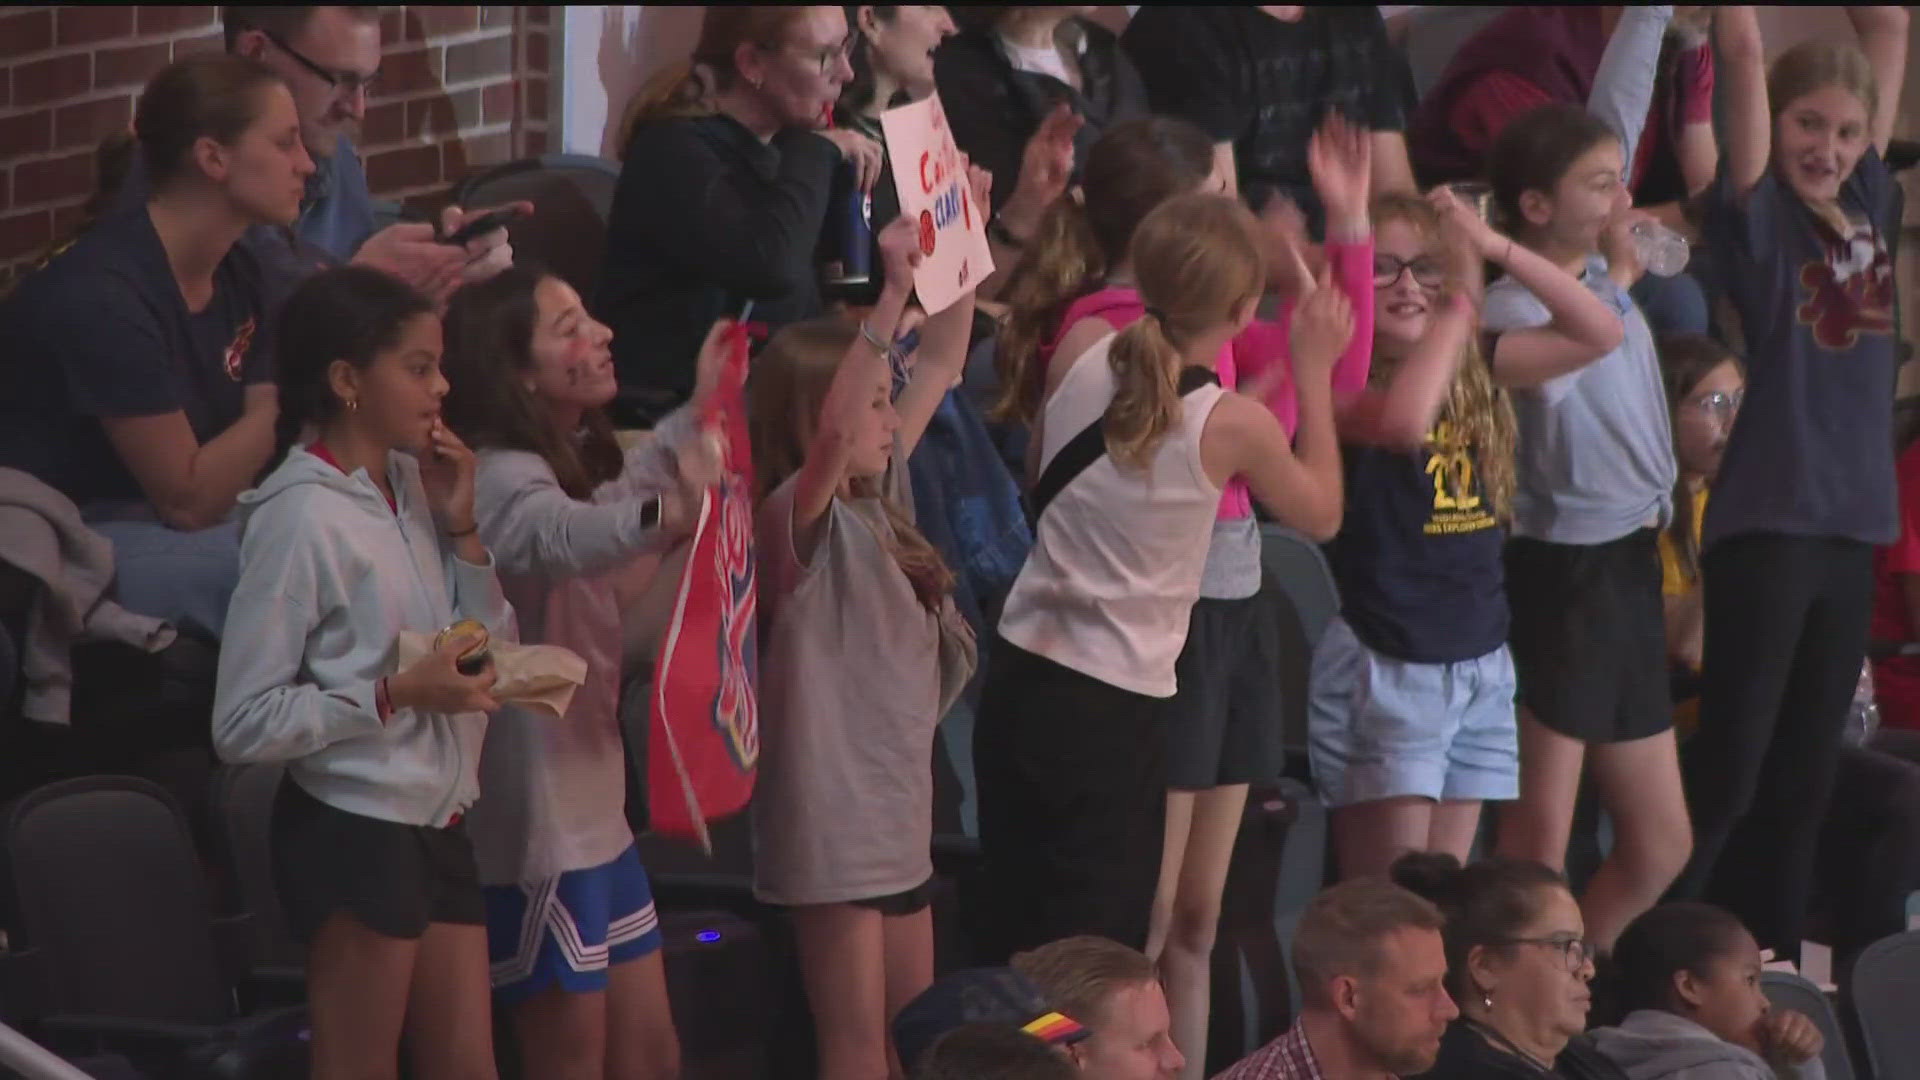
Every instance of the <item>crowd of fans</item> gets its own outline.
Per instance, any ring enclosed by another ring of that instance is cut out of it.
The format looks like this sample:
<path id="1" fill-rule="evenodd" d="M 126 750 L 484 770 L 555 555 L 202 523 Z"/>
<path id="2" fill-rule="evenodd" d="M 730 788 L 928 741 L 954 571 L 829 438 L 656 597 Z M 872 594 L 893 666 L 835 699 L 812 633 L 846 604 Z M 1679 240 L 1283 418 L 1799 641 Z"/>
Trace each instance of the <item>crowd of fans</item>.
<path id="1" fill-rule="evenodd" d="M 225 8 L 227 52 L 175 61 L 149 82 L 79 235 L 22 276 L 0 308 L 0 465 L 59 494 L 64 513 L 113 542 L 114 603 L 222 645 L 208 738 L 221 760 L 287 765 L 272 822 L 275 881 L 307 960 L 315 1077 L 392 1076 L 403 1041 L 421 1076 L 494 1076 L 490 1015 L 506 1014 L 528 1077 L 674 1077 L 680 1068 L 656 911 L 630 823 L 620 713 L 651 582 L 670 568 L 722 466 L 712 407 L 741 313 L 766 329 L 745 392 L 754 463 L 762 751 L 752 808 L 754 896 L 789 913 L 823 1078 L 1202 1077 L 1217 926 L 1250 787 L 1282 775 L 1282 587 L 1262 571 L 1271 522 L 1323 546 L 1342 604 L 1310 657 L 1305 770 L 1331 814 L 1331 876 L 1290 942 L 1300 995 L 1292 1028 L 1225 1074 L 1233 1079 L 1517 1076 L 1818 1076 L 1818 1032 L 1758 994 L 1763 950 L 1790 961 L 1816 936 L 1847 959 L 1901 922 L 1920 875 L 1920 663 L 1901 649 L 1920 624 L 1920 445 L 1897 455 L 1895 261 L 1902 197 L 1886 160 L 1907 62 L 1904 8 L 1849 8 L 1859 39 L 1767 51 L 1752 7 L 1510 8 L 1469 39 L 1423 98 L 1374 7 L 1144 7 L 1118 36 L 1077 7 L 709 7 L 688 62 L 657 77 L 628 108 L 604 265 L 593 293 L 514 257 L 503 228 L 449 242 L 483 206 L 377 229 L 353 137 L 381 58 L 377 7 Z M 901 216 L 878 115 L 939 92 L 997 268 L 942 311 L 916 307 L 917 228 Z M 980 840 L 979 969 L 934 977 L 933 762 L 939 738 L 958 750 Z M 465 662 L 480 640 L 564 645 L 587 661 L 588 678 L 558 721 L 495 699 L 493 669 Z M 1648 273 L 1663 227 L 1692 241 L 1684 273 Z M 1855 724 L 1871 637 L 1883 733 Z M 1593 841 L 1589 801 L 1608 823 L 1597 865 L 1569 880 L 1570 853 Z M 396 671 L 398 638 L 462 627 Z"/>

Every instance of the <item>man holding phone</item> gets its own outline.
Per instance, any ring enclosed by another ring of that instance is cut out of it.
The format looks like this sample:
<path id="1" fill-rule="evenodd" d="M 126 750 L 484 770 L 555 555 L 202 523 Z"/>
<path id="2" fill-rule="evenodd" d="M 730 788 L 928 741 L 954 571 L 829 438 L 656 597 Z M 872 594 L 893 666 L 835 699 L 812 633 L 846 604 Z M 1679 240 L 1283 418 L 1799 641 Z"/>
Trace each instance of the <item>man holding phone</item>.
<path id="1" fill-rule="evenodd" d="M 482 280 L 512 264 L 504 219 L 488 229 L 466 228 L 486 212 L 447 206 L 437 223 L 404 222 L 375 231 L 373 202 L 355 143 L 381 59 L 379 6 L 225 6 L 221 11 L 227 51 L 258 60 L 280 75 L 291 91 L 300 117 L 302 139 L 316 166 L 293 231 L 257 229 L 245 241 L 269 266 L 285 271 L 289 287 L 319 267 L 348 262 L 370 266 L 402 279 L 440 305 L 463 283 Z M 514 204 L 523 213 L 531 207 Z"/>

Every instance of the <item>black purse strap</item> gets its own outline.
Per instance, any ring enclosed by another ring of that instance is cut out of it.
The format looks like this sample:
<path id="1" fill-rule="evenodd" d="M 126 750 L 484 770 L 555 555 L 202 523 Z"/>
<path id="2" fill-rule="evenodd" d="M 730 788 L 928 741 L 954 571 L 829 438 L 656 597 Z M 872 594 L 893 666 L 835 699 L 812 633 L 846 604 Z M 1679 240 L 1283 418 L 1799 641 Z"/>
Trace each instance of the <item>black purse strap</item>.
<path id="1" fill-rule="evenodd" d="M 1061 448 L 1048 463 L 1026 498 L 1029 521 L 1036 529 L 1041 515 L 1064 488 L 1106 453 L 1103 430 L 1104 415 L 1080 431 Z M 1179 393 L 1183 397 L 1204 386 L 1220 384 L 1217 372 L 1209 368 L 1190 366 L 1182 370 L 1177 384 Z"/>

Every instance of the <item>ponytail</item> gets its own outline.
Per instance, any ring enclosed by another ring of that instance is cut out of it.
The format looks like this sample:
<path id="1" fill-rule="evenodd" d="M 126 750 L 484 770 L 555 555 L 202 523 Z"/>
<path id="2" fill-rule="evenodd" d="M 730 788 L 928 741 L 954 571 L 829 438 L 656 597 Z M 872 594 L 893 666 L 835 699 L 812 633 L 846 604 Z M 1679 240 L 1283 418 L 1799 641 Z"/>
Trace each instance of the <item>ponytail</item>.
<path id="1" fill-rule="evenodd" d="M 1193 124 L 1172 118 L 1147 116 L 1124 121 L 1107 130 L 1087 151 L 1080 195 L 1063 195 L 1049 209 L 1012 274 L 1006 295 L 1011 315 L 1001 334 L 997 361 L 1002 395 L 991 413 L 995 419 L 1029 421 L 1039 412 L 1045 381 L 1038 361 L 1042 345 L 1059 332 L 1067 307 L 1125 261 L 1137 227 L 1150 212 L 1170 198 L 1197 190 L 1211 173 L 1214 163 L 1212 139 Z"/>
<path id="2" fill-rule="evenodd" d="M 1038 414 L 1044 391 L 1044 367 L 1037 362 L 1043 343 L 1056 333 L 1069 305 L 1109 271 L 1108 260 L 1097 241 L 1084 209 L 1071 195 L 1060 197 L 1047 211 L 1023 258 L 1017 263 L 1007 293 L 1010 315 L 1000 337 L 996 360 L 1001 395 L 990 414 L 994 419 L 1031 422 Z"/>
<path id="3" fill-rule="evenodd" d="M 1180 416 L 1179 376 L 1185 348 L 1195 338 L 1229 324 L 1258 299 L 1266 283 L 1266 263 L 1257 239 L 1260 231 L 1250 211 L 1236 199 L 1226 195 L 1194 193 L 1169 198 L 1141 221 L 1129 248 L 1147 314 L 1116 336 L 1107 356 L 1115 379 L 1115 395 L 1103 418 L 1103 434 L 1109 454 L 1123 466 L 1143 469 Z"/>
<path id="4" fill-rule="evenodd" d="M 793 24 L 810 10 L 804 6 L 768 5 L 754 6 L 708 6 L 703 13 L 700 37 L 688 58 L 656 74 L 633 96 L 622 117 L 619 141 L 622 155 L 638 125 L 659 120 L 711 115 L 714 111 L 713 94 L 731 87 L 737 78 L 735 55 L 740 45 L 752 45 L 769 50 L 777 48 L 789 37 Z"/>
<path id="5" fill-rule="evenodd" d="M 1181 415 L 1178 381 L 1180 355 L 1159 315 L 1149 313 L 1118 334 L 1110 347 L 1109 360 L 1115 379 L 1115 393 L 1103 419 L 1103 433 L 1108 454 L 1123 466 L 1145 470 L 1161 440 Z"/>

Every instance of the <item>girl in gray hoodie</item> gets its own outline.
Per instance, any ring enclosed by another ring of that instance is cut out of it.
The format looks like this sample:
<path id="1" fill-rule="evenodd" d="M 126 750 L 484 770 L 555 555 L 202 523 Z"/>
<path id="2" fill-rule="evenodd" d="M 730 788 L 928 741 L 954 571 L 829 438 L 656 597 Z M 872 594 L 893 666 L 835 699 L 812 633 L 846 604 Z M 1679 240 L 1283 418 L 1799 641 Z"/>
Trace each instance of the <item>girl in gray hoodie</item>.
<path id="1" fill-rule="evenodd" d="M 311 277 L 286 302 L 280 320 L 278 394 L 282 444 L 307 431 L 259 487 L 240 496 L 241 568 L 219 661 L 212 743 L 224 761 L 287 764 L 271 822 L 275 876 L 290 925 L 307 942 L 314 1078 L 393 1076 L 404 1024 L 418 1075 L 493 1077 L 483 905 L 474 856 L 461 819 L 478 794 L 477 770 L 494 684 L 490 667 L 471 674 L 481 634 L 473 629 L 396 672 L 396 641 L 403 630 L 433 634 L 458 620 L 476 620 L 494 642 L 514 639 L 514 619 L 479 536 L 474 510 L 475 456 L 441 422 L 441 326 L 428 302 L 396 279 L 365 268 L 343 267 Z"/>
<path id="2" fill-rule="evenodd" d="M 1761 955 L 1753 937 L 1734 915 L 1711 905 L 1689 902 L 1660 905 L 1637 918 L 1619 937 L 1614 954 L 1622 1006 L 1629 1010 L 1620 1026 L 1595 1029 L 1591 1034 L 1600 1052 L 1618 1064 L 1631 1080 L 1826 1080 L 1821 1058 L 1823 1037 L 1809 1018 L 1791 1010 L 1772 1010 L 1760 987 Z"/>

